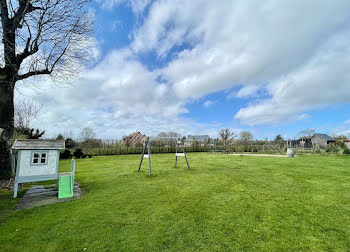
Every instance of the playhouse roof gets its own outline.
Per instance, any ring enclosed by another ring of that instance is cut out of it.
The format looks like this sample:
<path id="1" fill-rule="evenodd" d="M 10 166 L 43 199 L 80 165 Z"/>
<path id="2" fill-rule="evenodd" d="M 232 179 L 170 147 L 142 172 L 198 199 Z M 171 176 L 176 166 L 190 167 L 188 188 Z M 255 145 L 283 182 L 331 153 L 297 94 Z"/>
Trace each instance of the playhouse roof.
<path id="1" fill-rule="evenodd" d="M 12 147 L 13 149 L 22 150 L 57 150 L 64 149 L 65 147 L 65 141 L 63 140 L 52 140 L 32 139 L 17 139 L 14 143 Z"/>

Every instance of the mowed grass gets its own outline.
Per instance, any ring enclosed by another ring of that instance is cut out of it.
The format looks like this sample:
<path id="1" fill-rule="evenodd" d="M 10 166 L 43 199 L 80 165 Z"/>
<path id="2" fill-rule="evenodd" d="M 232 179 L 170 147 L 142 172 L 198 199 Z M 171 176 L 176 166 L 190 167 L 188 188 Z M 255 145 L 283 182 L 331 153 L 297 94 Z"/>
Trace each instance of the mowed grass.
<path id="1" fill-rule="evenodd" d="M 76 179 L 85 191 L 85 195 L 81 199 L 27 210 L 14 211 L 0 216 L 0 251 L 197 251 L 223 251 L 246 250 L 285 251 L 312 251 L 331 250 L 345 251 L 350 249 L 350 157 L 304 156 L 295 158 L 243 157 L 204 153 L 188 153 L 191 170 L 187 170 L 184 159 L 180 158 L 178 168 L 174 168 L 174 154 L 162 154 L 152 155 L 152 178 L 148 177 L 147 158 L 139 174 L 137 171 L 140 155 L 97 157 L 91 159 L 77 160 Z M 7 204 L 13 206 L 14 202 L 2 193 L 0 206 Z M 62 170 L 68 169 L 69 161 L 61 161 Z"/>

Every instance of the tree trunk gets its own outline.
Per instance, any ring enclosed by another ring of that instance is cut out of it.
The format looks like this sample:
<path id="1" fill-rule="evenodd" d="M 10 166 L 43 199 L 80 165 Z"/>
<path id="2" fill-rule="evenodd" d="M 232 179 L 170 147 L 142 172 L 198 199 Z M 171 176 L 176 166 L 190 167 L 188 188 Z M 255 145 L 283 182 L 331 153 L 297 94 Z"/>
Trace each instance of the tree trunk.
<path id="1" fill-rule="evenodd" d="M 0 82 L 0 132 L 2 132 L 0 139 L 0 179 L 7 179 L 11 177 L 11 156 L 10 151 L 14 129 L 14 86 L 12 82 L 8 80 L 4 80 L 4 77 Z"/>

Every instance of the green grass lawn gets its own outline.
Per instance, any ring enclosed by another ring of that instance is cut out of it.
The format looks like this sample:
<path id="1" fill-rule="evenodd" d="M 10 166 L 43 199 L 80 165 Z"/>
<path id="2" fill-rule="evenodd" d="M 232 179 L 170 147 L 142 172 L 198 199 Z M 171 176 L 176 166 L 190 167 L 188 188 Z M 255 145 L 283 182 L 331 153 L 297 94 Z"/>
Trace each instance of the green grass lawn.
<path id="1" fill-rule="evenodd" d="M 192 170 L 188 171 L 184 159 L 180 158 L 178 168 L 174 168 L 174 154 L 160 154 L 152 156 L 152 165 L 153 176 L 149 179 L 147 161 L 139 174 L 137 171 L 140 155 L 97 157 L 91 159 L 77 160 L 76 179 L 85 191 L 85 195 L 81 199 L 27 210 L 9 211 L 18 200 L 10 199 L 11 191 L 0 191 L 0 209 L 4 212 L 0 217 L 0 251 L 137 251 L 222 251 L 245 250 L 291 251 L 350 250 L 350 157 L 304 156 L 296 158 L 245 157 L 203 153 L 189 153 L 188 157 Z M 62 170 L 68 169 L 69 161 L 61 161 Z"/>

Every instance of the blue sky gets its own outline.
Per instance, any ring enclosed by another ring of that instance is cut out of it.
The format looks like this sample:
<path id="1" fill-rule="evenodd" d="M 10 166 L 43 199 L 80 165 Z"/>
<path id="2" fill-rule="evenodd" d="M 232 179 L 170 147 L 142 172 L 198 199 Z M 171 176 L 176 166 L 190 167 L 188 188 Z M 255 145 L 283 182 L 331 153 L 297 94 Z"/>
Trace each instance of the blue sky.
<path id="1" fill-rule="evenodd" d="M 161 131 L 176 131 L 184 135 L 193 134 L 207 134 L 217 138 L 217 131 L 222 128 L 230 128 L 235 131 L 248 130 L 253 132 L 255 138 L 273 138 L 277 133 L 289 138 L 297 136 L 300 131 L 306 128 L 313 128 L 319 132 L 331 134 L 350 134 L 350 70 L 350 24 L 349 1 L 274 1 L 204 1 L 97 0 L 88 5 L 95 18 L 95 37 L 90 49 L 96 51 L 93 65 L 86 69 L 86 73 L 67 88 L 54 87 L 45 79 L 40 90 L 22 90 L 17 96 L 25 94 L 44 104 L 45 109 L 36 123 L 47 131 L 47 136 L 52 137 L 61 132 L 72 133 L 73 137 L 78 137 L 82 128 L 89 127 L 94 129 L 98 137 L 114 139 L 138 130 L 151 136 Z"/>

